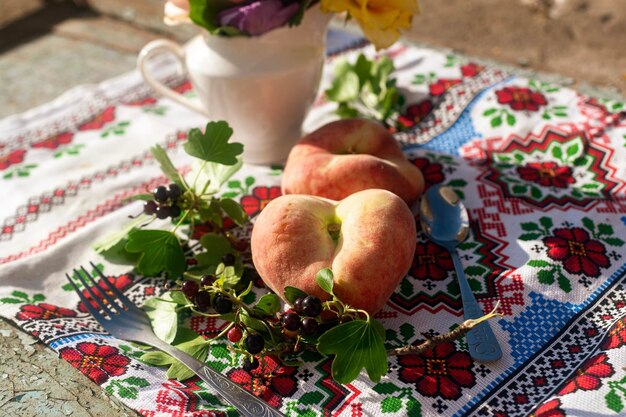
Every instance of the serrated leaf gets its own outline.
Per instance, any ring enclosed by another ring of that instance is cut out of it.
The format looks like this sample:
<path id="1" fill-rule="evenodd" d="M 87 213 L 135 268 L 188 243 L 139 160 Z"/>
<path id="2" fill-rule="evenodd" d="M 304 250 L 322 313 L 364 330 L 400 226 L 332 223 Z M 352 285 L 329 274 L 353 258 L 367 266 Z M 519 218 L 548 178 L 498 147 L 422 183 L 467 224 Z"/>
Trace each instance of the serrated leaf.
<path id="1" fill-rule="evenodd" d="M 286 286 L 284 290 L 284 295 L 285 299 L 289 302 L 289 304 L 293 305 L 298 298 L 303 298 L 307 296 L 307 293 L 295 287 L 290 286 Z"/>
<path id="2" fill-rule="evenodd" d="M 362 369 L 366 370 L 371 381 L 377 382 L 387 373 L 388 365 L 387 356 L 384 344 L 385 329 L 377 320 L 371 319 L 369 321 L 357 320 L 341 324 L 325 332 L 318 340 L 317 350 L 321 353 L 335 355 L 331 368 L 332 376 L 335 381 L 342 384 L 347 384 L 357 378 Z"/>
<path id="3" fill-rule="evenodd" d="M 149 318 L 153 331 L 157 337 L 169 344 L 174 341 L 178 328 L 178 314 L 176 311 L 178 304 L 167 301 L 172 301 L 170 293 L 166 293 L 161 298 L 151 298 L 146 301 L 142 308 L 145 311 Z"/>
<path id="4" fill-rule="evenodd" d="M 204 134 L 198 129 L 191 129 L 188 135 L 188 139 L 184 146 L 185 151 L 192 156 L 208 162 L 214 162 L 225 165 L 234 165 L 238 163 L 238 157 L 243 151 L 243 145 L 240 143 L 229 143 L 228 141 L 234 132 L 227 123 L 223 121 L 209 122 L 206 126 Z"/>
<path id="5" fill-rule="evenodd" d="M 359 76 L 350 70 L 341 76 L 335 78 L 330 88 L 325 91 L 327 98 L 332 101 L 339 102 L 348 102 L 358 98 L 360 87 L 360 83 Z"/>
<path id="6" fill-rule="evenodd" d="M 242 157 L 237 157 L 237 163 L 229 165 L 213 162 L 207 162 L 195 159 L 192 164 L 192 169 L 187 178 L 194 179 L 194 191 L 198 194 L 203 193 L 212 195 L 218 192 L 224 183 L 226 183 L 234 174 L 240 170 L 243 165 Z"/>
<path id="7" fill-rule="evenodd" d="M 248 221 L 248 216 L 242 206 L 234 200 L 230 198 L 222 198 L 220 201 L 220 205 L 222 209 L 237 225 L 242 226 Z"/>
<path id="8" fill-rule="evenodd" d="M 173 182 L 181 186 L 183 185 L 181 181 L 179 173 L 175 166 L 174 166 L 165 149 L 160 146 L 161 145 L 157 145 L 150 148 L 150 152 L 159 165 L 161 170 L 165 176 Z"/>
<path id="9" fill-rule="evenodd" d="M 97 253 L 101 253 L 105 252 L 109 250 L 120 243 L 121 241 L 126 240 L 130 232 L 135 229 L 140 225 L 148 221 L 150 217 L 143 214 L 138 216 L 138 217 L 127 223 L 119 230 L 106 236 L 92 245 L 92 249 Z"/>
<path id="10" fill-rule="evenodd" d="M 527 264 L 528 266 L 535 267 L 548 267 L 552 265 L 548 262 L 544 260 L 530 260 Z"/>
<path id="11" fill-rule="evenodd" d="M 280 298 L 275 294 L 268 293 L 263 295 L 256 304 L 253 309 L 254 312 L 260 315 L 268 316 L 272 316 L 276 314 L 280 309 Z"/>
<path id="12" fill-rule="evenodd" d="M 168 272 L 171 278 L 177 278 L 184 272 L 186 265 L 185 257 L 179 241 L 172 232 L 160 230 L 155 230 L 135 229 L 130 232 L 128 242 L 125 247 L 128 252 L 140 254 L 136 267 L 137 271 L 141 274 L 147 276 L 155 276 L 159 274 L 164 270 Z"/>
<path id="13" fill-rule="evenodd" d="M 332 271 L 330 268 L 326 268 L 319 271 L 316 275 L 316 281 L 319 286 L 326 292 L 333 295 L 333 280 L 334 276 Z"/>
<path id="14" fill-rule="evenodd" d="M 206 233 L 200 240 L 200 244 L 208 251 L 199 253 L 194 257 L 197 259 L 198 263 L 204 266 L 216 266 L 220 264 L 223 256 L 229 253 L 233 253 L 232 247 L 228 239 L 221 234 L 213 233 Z"/>

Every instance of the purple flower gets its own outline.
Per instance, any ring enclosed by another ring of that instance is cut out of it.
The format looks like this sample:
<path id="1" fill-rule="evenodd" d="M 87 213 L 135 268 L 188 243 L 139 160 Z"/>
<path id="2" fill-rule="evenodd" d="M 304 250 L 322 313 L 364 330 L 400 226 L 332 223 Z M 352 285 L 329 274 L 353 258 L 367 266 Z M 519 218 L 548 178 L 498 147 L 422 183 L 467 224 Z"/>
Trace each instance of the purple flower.
<path id="1" fill-rule="evenodd" d="M 297 12 L 300 6 L 298 2 L 293 2 L 285 6 L 281 0 L 258 0 L 248 4 L 235 7 L 220 12 L 218 16 L 219 26 L 231 26 L 236 28 L 240 31 L 248 34 L 254 36 L 260 35 L 279 27 L 284 26 Z"/>

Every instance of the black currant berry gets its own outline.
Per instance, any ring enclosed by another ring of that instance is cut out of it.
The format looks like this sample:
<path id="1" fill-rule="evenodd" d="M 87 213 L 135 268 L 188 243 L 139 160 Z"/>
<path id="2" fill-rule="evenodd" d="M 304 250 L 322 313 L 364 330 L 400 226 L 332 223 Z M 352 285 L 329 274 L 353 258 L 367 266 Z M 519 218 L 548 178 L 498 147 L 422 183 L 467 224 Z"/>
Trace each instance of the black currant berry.
<path id="1" fill-rule="evenodd" d="M 155 214 L 158 206 L 156 202 L 152 200 L 144 202 L 143 208 L 143 212 L 148 215 L 152 215 Z"/>
<path id="2" fill-rule="evenodd" d="M 168 195 L 167 190 L 165 186 L 158 186 L 153 192 L 153 196 L 156 201 L 159 202 L 166 202 L 168 197 Z"/>
<path id="3" fill-rule="evenodd" d="M 316 297 L 312 296 L 308 296 L 303 299 L 302 305 L 302 310 L 305 316 L 312 317 L 316 317 L 321 313 L 322 309 L 322 303 L 320 299 Z"/>
<path id="4" fill-rule="evenodd" d="M 217 313 L 222 314 L 230 313 L 232 310 L 233 306 L 232 301 L 228 298 L 220 294 L 219 294 L 215 297 L 214 302 L 214 307 Z"/>
<path id="5" fill-rule="evenodd" d="M 293 312 L 289 312 L 284 315 L 283 316 L 281 321 L 282 325 L 283 328 L 290 331 L 295 331 L 299 329 L 300 327 L 300 316 L 296 313 Z"/>
<path id="6" fill-rule="evenodd" d="M 317 333 L 318 331 L 318 323 L 314 318 L 310 317 L 305 317 L 307 318 L 302 319 L 302 323 L 301 325 L 302 329 L 302 333 L 305 335 L 313 335 Z"/>
<path id="7" fill-rule="evenodd" d="M 252 358 L 252 360 L 249 360 L 251 359 L 247 357 L 243 359 L 243 364 L 242 368 L 247 372 L 251 372 L 259 367 L 259 362 L 257 358 Z"/>
<path id="8" fill-rule="evenodd" d="M 170 208 L 170 217 L 175 218 L 179 217 L 181 215 L 181 211 L 180 207 L 176 205 L 172 205 Z"/>
<path id="9" fill-rule="evenodd" d="M 232 253 L 228 253 L 224 255 L 223 254 L 222 259 L 221 259 L 225 266 L 232 266 L 234 265 L 236 261 L 236 257 Z"/>
<path id="10" fill-rule="evenodd" d="M 294 302 L 293 307 L 294 311 L 295 311 L 300 314 L 304 313 L 303 312 L 303 302 L 304 298 L 297 298 Z"/>
<path id="11" fill-rule="evenodd" d="M 209 292 L 205 291 L 202 291 L 198 292 L 195 298 L 195 303 L 198 308 L 202 310 L 205 310 L 209 308 L 211 304 L 211 297 Z"/>
<path id="12" fill-rule="evenodd" d="M 195 281 L 185 281 L 182 286 L 182 291 L 187 298 L 192 299 L 197 295 L 199 290 L 199 286 L 197 282 Z"/>
<path id="13" fill-rule="evenodd" d="M 264 347 L 265 342 L 262 336 L 255 334 L 251 334 L 246 337 L 244 344 L 247 351 L 252 354 L 256 354 L 262 351 Z"/>
<path id="14" fill-rule="evenodd" d="M 161 219 L 165 219 L 170 216 L 170 207 L 166 206 L 158 206 L 156 210 L 156 214 L 157 218 Z"/>
<path id="15" fill-rule="evenodd" d="M 216 279 L 214 275 L 206 274 L 208 275 L 203 275 L 201 278 L 200 284 L 205 287 L 211 286 L 215 280 Z"/>
<path id="16" fill-rule="evenodd" d="M 167 192 L 167 196 L 173 201 L 177 200 L 180 196 L 182 193 L 181 188 L 175 183 L 171 183 L 173 184 L 170 184 L 168 189 Z"/>

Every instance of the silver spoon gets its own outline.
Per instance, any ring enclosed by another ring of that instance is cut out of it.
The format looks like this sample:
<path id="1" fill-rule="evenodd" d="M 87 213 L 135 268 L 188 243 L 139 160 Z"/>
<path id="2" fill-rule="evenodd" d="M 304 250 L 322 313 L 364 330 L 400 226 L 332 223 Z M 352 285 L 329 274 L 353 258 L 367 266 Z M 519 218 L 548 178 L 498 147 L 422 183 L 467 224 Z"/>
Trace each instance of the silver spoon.
<path id="1" fill-rule="evenodd" d="M 456 248 L 458 244 L 466 239 L 469 231 L 469 224 L 467 211 L 463 203 L 452 188 L 438 185 L 430 188 L 423 196 L 420 205 L 420 218 L 423 230 L 431 240 L 448 250 L 453 261 L 460 289 L 463 306 L 464 319 L 477 319 L 483 316 L 483 312 L 474 295 L 465 276 Z M 477 361 L 488 362 L 495 361 L 501 358 L 502 352 L 498 342 L 488 322 L 486 320 L 470 330 L 466 335 L 470 356 Z"/>

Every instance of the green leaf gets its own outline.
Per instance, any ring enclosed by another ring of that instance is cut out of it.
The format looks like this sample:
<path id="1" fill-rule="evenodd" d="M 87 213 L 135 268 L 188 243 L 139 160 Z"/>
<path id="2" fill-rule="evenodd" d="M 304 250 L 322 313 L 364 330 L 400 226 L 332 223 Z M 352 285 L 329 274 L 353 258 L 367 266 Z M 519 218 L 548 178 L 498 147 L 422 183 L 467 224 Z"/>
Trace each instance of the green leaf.
<path id="1" fill-rule="evenodd" d="M 220 191 L 221 186 L 228 181 L 234 174 L 240 170 L 243 165 L 242 157 L 237 157 L 237 162 L 232 165 L 225 165 L 220 163 L 203 161 L 195 159 L 192 164 L 192 170 L 187 178 L 198 178 L 194 183 L 194 190 L 198 195 L 204 191 L 205 194 L 214 194 Z"/>
<path id="2" fill-rule="evenodd" d="M 566 278 L 563 274 L 559 272 L 557 280 L 558 284 L 558 285 L 564 292 L 568 293 L 572 291 L 572 288 L 571 283 L 568 278 Z"/>
<path id="3" fill-rule="evenodd" d="M 527 191 L 527 185 L 514 185 L 512 189 L 514 194 L 525 194 Z"/>
<path id="4" fill-rule="evenodd" d="M 179 306 L 173 302 L 162 301 L 162 299 L 172 301 L 170 293 L 166 293 L 160 298 L 151 298 L 147 300 L 142 307 L 148 316 L 150 320 L 155 335 L 168 344 L 174 342 L 178 328 L 178 314 L 175 309 Z"/>
<path id="5" fill-rule="evenodd" d="M 619 414 L 624 408 L 624 404 L 621 398 L 613 388 L 605 396 L 606 406 L 611 410 Z"/>
<path id="6" fill-rule="evenodd" d="M 479 276 L 483 274 L 487 271 L 484 267 L 477 265 L 473 265 L 465 268 L 464 270 L 467 275 L 477 276 L 478 275 Z"/>
<path id="7" fill-rule="evenodd" d="M 535 267 L 548 267 L 552 265 L 548 262 L 543 260 L 530 260 L 527 264 L 528 266 Z"/>
<path id="8" fill-rule="evenodd" d="M 483 116 L 490 116 L 496 113 L 497 111 L 497 109 L 495 108 L 489 108 L 483 112 Z"/>
<path id="9" fill-rule="evenodd" d="M 540 238 L 541 236 L 541 234 L 537 233 L 526 233 L 519 236 L 519 239 L 523 241 L 527 241 L 536 240 Z"/>
<path id="10" fill-rule="evenodd" d="M 325 91 L 327 97 L 330 101 L 339 102 L 348 102 L 358 98 L 360 87 L 360 82 L 359 77 L 355 72 L 349 71 L 339 77 L 335 78 L 330 88 Z"/>
<path id="11" fill-rule="evenodd" d="M 296 299 L 301 298 L 307 297 L 307 293 L 295 287 L 290 286 L 286 286 L 284 290 L 284 295 L 286 300 L 292 305 L 294 304 Z"/>
<path id="12" fill-rule="evenodd" d="M 553 227 L 553 223 L 550 217 L 541 217 L 539 220 L 540 224 L 547 230 L 552 228 Z"/>
<path id="13" fill-rule="evenodd" d="M 179 241 L 176 236 L 172 232 L 160 230 L 154 230 L 134 229 L 129 234 L 129 240 L 125 247 L 126 250 L 131 253 L 140 253 L 136 268 L 139 273 L 146 276 L 156 276 L 164 270 L 168 272 L 171 278 L 176 278 L 182 275 L 185 269 L 186 265 L 185 257 Z"/>
<path id="14" fill-rule="evenodd" d="M 416 400 L 412 398 L 408 398 L 406 404 L 406 412 L 407 417 L 420 417 L 422 416 L 421 409 L 421 403 Z"/>
<path id="15" fill-rule="evenodd" d="M 29 300 L 27 293 L 21 291 L 15 290 L 10 294 L 14 297 L 20 298 L 26 300 L 26 301 Z"/>
<path id="16" fill-rule="evenodd" d="M 222 120 L 217 122 L 209 122 L 206 127 L 204 134 L 198 128 L 189 130 L 188 140 L 184 145 L 185 151 L 190 155 L 205 161 L 214 162 L 225 165 L 234 165 L 238 163 L 238 157 L 243 151 L 243 145 L 239 143 L 227 143 L 234 132 L 227 123 Z"/>
<path id="17" fill-rule="evenodd" d="M 163 352 L 159 351 L 148 352 L 143 354 L 139 359 L 143 362 L 151 365 L 160 366 L 170 365 L 175 362 L 175 359 L 171 356 Z"/>
<path id="18" fill-rule="evenodd" d="M 173 182 L 181 186 L 183 185 L 178 171 L 170 159 L 165 149 L 160 146 L 161 145 L 157 145 L 150 148 L 150 152 L 159 165 L 161 170 L 166 177 Z"/>
<path id="19" fill-rule="evenodd" d="M 516 122 L 516 119 L 514 115 L 509 113 L 508 113 L 506 117 L 507 124 L 510 126 L 514 126 Z"/>
<path id="20" fill-rule="evenodd" d="M 538 271 L 538 281 L 543 284 L 553 284 L 554 282 L 554 271 L 549 269 L 545 269 Z"/>
<path id="21" fill-rule="evenodd" d="M 571 157 L 579 153 L 579 144 L 576 142 L 567 147 L 566 149 L 566 153 L 568 157 Z"/>
<path id="22" fill-rule="evenodd" d="M 121 242 L 127 240 L 129 233 L 143 223 L 147 222 L 151 218 L 141 213 L 138 217 L 127 223 L 120 229 L 108 235 L 101 240 L 98 241 L 92 245 L 92 249 L 98 253 L 102 254 L 115 247 Z"/>
<path id="23" fill-rule="evenodd" d="M 257 319 L 249 315 L 249 313 L 244 309 L 240 309 L 240 319 L 244 326 L 250 329 L 252 329 L 262 334 L 268 334 L 268 329 L 262 320 Z"/>
<path id="24" fill-rule="evenodd" d="M 0 299 L 0 303 L 9 304 L 20 304 L 25 302 L 25 301 L 18 299 L 7 297 Z"/>
<path id="25" fill-rule="evenodd" d="M 263 295 L 254 307 L 253 310 L 256 314 L 267 316 L 272 316 L 276 314 L 280 309 L 280 298 L 275 294 L 268 293 Z"/>
<path id="26" fill-rule="evenodd" d="M 176 348 L 183 351 L 193 357 L 202 362 L 205 362 L 208 356 L 209 346 L 208 342 L 201 336 L 195 337 L 195 339 L 176 345 Z M 175 360 L 168 370 L 166 376 L 171 379 L 176 379 L 180 381 L 193 377 L 195 373 L 189 369 L 179 361 Z"/>
<path id="27" fill-rule="evenodd" d="M 560 159 L 562 158 L 562 150 L 560 146 L 557 145 L 553 147 L 551 152 L 553 157 Z"/>
<path id="28" fill-rule="evenodd" d="M 242 206 L 234 200 L 230 198 L 222 198 L 220 201 L 221 208 L 237 225 L 242 226 L 248 221 L 248 216 Z"/>
<path id="29" fill-rule="evenodd" d="M 449 181 L 447 185 L 453 187 L 464 187 L 468 184 L 467 183 L 465 180 L 459 179 L 455 179 L 450 181 Z"/>
<path id="30" fill-rule="evenodd" d="M 598 234 L 601 235 L 611 235 L 615 232 L 614 231 L 613 227 L 609 224 L 602 223 L 598 225 Z"/>
<path id="31" fill-rule="evenodd" d="M 332 270 L 330 268 L 326 268 L 319 271 L 316 275 L 316 281 L 319 286 L 326 292 L 333 295 L 333 278 L 334 278 Z"/>
<path id="32" fill-rule="evenodd" d="M 221 234 L 213 233 L 206 233 L 200 240 L 200 244 L 208 251 L 199 253 L 195 257 L 201 265 L 212 266 L 216 266 L 220 264 L 223 256 L 229 253 L 233 253 L 232 247 L 228 239 Z"/>
<path id="33" fill-rule="evenodd" d="M 608 237 L 603 239 L 605 242 L 613 246 L 617 246 L 619 247 L 623 246 L 625 242 L 622 240 L 618 238 L 614 238 Z"/>
<path id="34" fill-rule="evenodd" d="M 335 355 L 331 368 L 333 379 L 342 384 L 348 384 L 356 378 L 364 367 L 369 377 L 374 382 L 378 382 L 382 376 L 387 373 L 388 364 L 384 341 L 385 330 L 378 321 L 371 319 L 369 321 L 357 320 L 341 324 L 325 332 L 319 339 L 317 348 L 320 353 Z"/>
<path id="35" fill-rule="evenodd" d="M 127 251 L 125 247 L 128 242 L 128 239 L 122 239 L 116 244 L 112 247 L 100 253 L 107 261 L 113 264 L 122 265 L 135 265 L 140 255 L 136 253 L 131 253 Z"/>
<path id="36" fill-rule="evenodd" d="M 402 391 L 401 390 L 401 389 L 394 384 L 389 382 L 382 382 L 384 383 L 379 383 L 373 386 L 372 389 L 375 392 L 379 394 L 391 394 Z"/>
<path id="37" fill-rule="evenodd" d="M 529 231 L 538 231 L 540 230 L 539 226 L 535 223 L 529 222 L 524 222 L 526 223 L 521 223 L 520 227 L 521 225 L 522 230 Z"/>
<path id="38" fill-rule="evenodd" d="M 381 403 L 381 406 L 383 413 L 394 413 L 399 411 L 402 407 L 402 401 L 400 398 L 394 397 L 388 397 L 384 399 L 383 399 Z"/>
<path id="39" fill-rule="evenodd" d="M 531 192 L 531 196 L 536 199 L 540 199 L 542 197 L 542 193 L 540 189 L 538 187 L 532 186 L 530 188 Z"/>
<path id="40" fill-rule="evenodd" d="M 189 304 L 189 300 L 186 297 L 182 291 L 170 291 L 169 294 L 172 301 L 178 305 L 185 305 Z"/>
<path id="41" fill-rule="evenodd" d="M 491 127 L 496 127 L 501 126 L 502 122 L 502 118 L 501 116 L 497 116 L 493 118 L 492 118 L 490 122 Z"/>
<path id="42" fill-rule="evenodd" d="M 595 231 L 595 226 L 594 221 L 587 217 L 584 217 L 582 220 L 583 225 L 588 229 L 593 232 Z"/>
<path id="43" fill-rule="evenodd" d="M 473 278 L 468 278 L 470 279 L 467 279 L 469 285 L 471 289 L 474 293 L 477 293 L 482 291 L 482 286 L 481 282 Z"/>
<path id="44" fill-rule="evenodd" d="M 34 303 L 35 302 L 41 302 L 45 300 L 45 296 L 42 294 L 35 294 L 32 299 Z"/>

